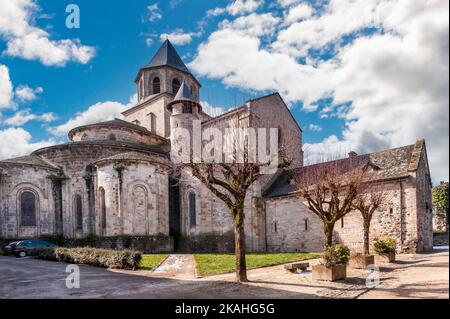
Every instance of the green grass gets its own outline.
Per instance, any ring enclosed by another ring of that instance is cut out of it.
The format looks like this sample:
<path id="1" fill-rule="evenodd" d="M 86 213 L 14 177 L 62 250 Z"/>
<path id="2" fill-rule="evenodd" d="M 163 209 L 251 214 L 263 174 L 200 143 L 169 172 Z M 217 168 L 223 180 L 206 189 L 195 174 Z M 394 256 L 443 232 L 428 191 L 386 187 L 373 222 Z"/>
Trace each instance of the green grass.
<path id="1" fill-rule="evenodd" d="M 163 261 L 166 257 L 167 259 L 168 254 L 150 254 L 148 255 L 142 255 L 142 258 L 140 263 L 139 270 L 153 270 L 157 268 Z"/>
<path id="2" fill-rule="evenodd" d="M 226 273 L 230 273 L 235 271 L 235 256 L 231 254 L 194 254 L 198 276 L 207 276 Z M 247 265 L 247 269 L 253 269 L 262 267 L 271 266 L 292 262 L 316 258 L 320 257 L 321 253 L 288 253 L 262 254 L 251 253 L 246 255 Z"/>

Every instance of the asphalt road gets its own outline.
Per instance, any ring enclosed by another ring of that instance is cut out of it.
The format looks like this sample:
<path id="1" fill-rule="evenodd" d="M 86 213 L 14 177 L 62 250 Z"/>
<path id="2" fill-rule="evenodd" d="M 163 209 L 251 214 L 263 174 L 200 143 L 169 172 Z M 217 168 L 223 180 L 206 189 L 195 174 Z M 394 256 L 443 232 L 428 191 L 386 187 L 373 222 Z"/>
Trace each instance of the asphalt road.
<path id="1" fill-rule="evenodd" d="M 143 276 L 113 272 L 106 269 L 80 265 L 80 289 L 70 289 L 66 288 L 66 278 L 71 274 L 66 272 L 67 264 L 54 262 L 30 259 L 31 258 L 20 259 L 12 257 L 0 257 L 0 298 L 9 299 L 23 298 L 30 299 L 91 298 L 110 298 L 163 299 L 167 298 L 182 299 L 208 299 L 253 298 L 315 298 L 307 294 L 243 285 L 231 282 L 188 280 Z"/>

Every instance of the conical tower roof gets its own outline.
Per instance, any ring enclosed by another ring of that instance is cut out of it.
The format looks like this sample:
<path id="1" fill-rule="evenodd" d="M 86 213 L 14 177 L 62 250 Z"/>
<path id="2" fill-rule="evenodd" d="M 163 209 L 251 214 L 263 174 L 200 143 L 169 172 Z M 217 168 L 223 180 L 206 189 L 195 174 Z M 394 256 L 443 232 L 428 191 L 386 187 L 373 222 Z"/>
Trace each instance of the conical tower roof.
<path id="1" fill-rule="evenodd" d="M 187 85 L 185 81 L 183 81 L 174 99 L 174 101 L 189 101 L 193 102 L 194 100 Z"/>
<path id="2" fill-rule="evenodd" d="M 172 105 L 179 103 L 190 103 L 194 105 L 198 105 L 201 110 L 201 107 L 199 103 L 195 101 L 186 82 L 185 83 L 184 79 L 176 95 L 175 96 L 173 101 L 168 104 L 168 108 L 171 109 Z"/>
<path id="3" fill-rule="evenodd" d="M 195 77 L 194 77 L 185 64 L 170 41 L 167 39 L 158 50 L 149 63 L 141 68 L 138 73 L 134 81 L 137 82 L 142 71 L 148 69 L 159 67 L 170 67 L 182 72 L 189 74 L 197 84 L 201 87 L 201 85 Z"/>
<path id="4" fill-rule="evenodd" d="M 169 40 L 167 39 L 160 48 L 155 55 L 151 60 L 150 63 L 143 67 L 146 68 L 164 66 L 169 66 L 184 72 L 190 73 L 189 69 L 188 69 L 175 49 Z"/>

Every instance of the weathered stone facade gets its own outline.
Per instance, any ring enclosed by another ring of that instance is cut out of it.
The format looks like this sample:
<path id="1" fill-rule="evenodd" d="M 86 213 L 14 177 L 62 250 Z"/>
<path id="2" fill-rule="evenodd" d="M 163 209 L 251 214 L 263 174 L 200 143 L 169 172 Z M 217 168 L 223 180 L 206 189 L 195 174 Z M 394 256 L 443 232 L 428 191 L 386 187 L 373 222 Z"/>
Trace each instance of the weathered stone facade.
<path id="1" fill-rule="evenodd" d="M 224 204 L 187 171 L 183 170 L 173 186 L 171 176 L 173 165 L 170 159 L 171 131 L 177 128 L 185 128 L 192 133 L 195 120 L 199 120 L 201 133 L 212 127 L 222 132 L 228 128 L 279 128 L 278 140 L 286 147 L 286 154 L 293 160 L 290 168 L 262 178 L 253 185 L 245 201 L 245 225 L 247 246 L 250 251 L 269 252 L 300 251 L 320 251 L 325 243 L 321 221 L 307 209 L 285 176 L 297 170 L 309 169 L 303 165 L 302 130 L 278 93 L 249 101 L 243 106 L 214 118 L 203 112 L 200 103 L 200 84 L 188 70 L 171 45 L 167 41 L 150 64 L 141 69 L 137 76 L 138 104 L 123 113 L 125 120 L 116 120 L 88 125 L 73 129 L 69 134 L 70 143 L 37 150 L 28 156 L 0 161 L 0 237 L 13 238 L 38 237 L 55 235 L 73 238 L 85 238 L 92 235 L 113 238 L 117 236 L 139 236 L 140 246 L 126 244 L 131 247 L 144 247 L 157 252 L 158 240 L 145 245 L 141 238 L 161 238 L 161 251 L 167 251 L 174 242 L 178 248 L 188 251 L 229 251 L 233 249 L 233 230 L 231 216 Z M 415 145 L 360 156 L 352 155 L 378 166 L 378 181 L 389 195 L 389 200 L 373 217 L 371 238 L 387 235 L 395 236 L 399 251 L 426 251 L 432 248 L 431 185 L 425 143 L 419 140 Z M 362 243 L 362 219 L 358 212 L 352 212 L 336 225 L 334 238 L 336 242 L 344 242 L 359 251 Z M 121 247 L 121 240 L 105 240 L 112 247 Z"/>

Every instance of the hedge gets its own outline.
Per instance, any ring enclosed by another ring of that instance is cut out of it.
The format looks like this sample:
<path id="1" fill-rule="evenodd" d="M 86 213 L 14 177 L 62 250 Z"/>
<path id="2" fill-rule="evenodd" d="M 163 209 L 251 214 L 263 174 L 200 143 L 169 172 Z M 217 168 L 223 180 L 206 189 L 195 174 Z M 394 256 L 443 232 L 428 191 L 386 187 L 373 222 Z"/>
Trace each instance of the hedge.
<path id="1" fill-rule="evenodd" d="M 138 269 L 142 256 L 140 252 L 132 250 L 114 250 L 102 249 L 85 247 L 83 248 L 64 248 L 42 249 L 34 250 L 31 255 L 35 258 L 46 260 L 58 261 L 67 263 L 80 264 L 84 264 L 101 267 L 116 269 L 129 269 L 133 270 Z"/>

